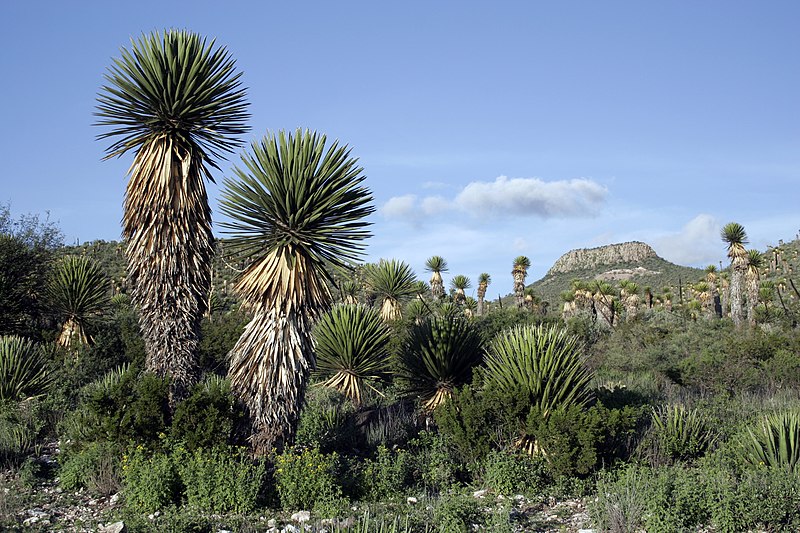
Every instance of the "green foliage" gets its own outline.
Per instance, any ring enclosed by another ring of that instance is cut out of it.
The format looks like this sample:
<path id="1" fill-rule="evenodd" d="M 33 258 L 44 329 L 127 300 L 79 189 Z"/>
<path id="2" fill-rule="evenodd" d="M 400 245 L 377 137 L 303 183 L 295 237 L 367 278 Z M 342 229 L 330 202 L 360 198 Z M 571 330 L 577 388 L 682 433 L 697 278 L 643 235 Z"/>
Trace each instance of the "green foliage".
<path id="1" fill-rule="evenodd" d="M 148 373 L 139 376 L 132 368 L 122 367 L 85 386 L 80 393 L 80 402 L 77 408 L 66 416 L 62 424 L 64 435 L 78 447 L 83 443 L 104 440 L 120 443 L 131 441 L 146 443 L 157 442 L 160 434 L 168 431 L 169 412 L 167 403 L 168 389 L 167 380 Z"/>
<path id="2" fill-rule="evenodd" d="M 433 410 L 449 398 L 455 388 L 469 381 L 472 374 L 472 368 L 481 361 L 483 354 L 483 341 L 475 328 L 466 320 L 455 315 L 448 314 L 443 316 L 434 316 L 426 320 L 421 324 L 413 326 L 401 353 L 401 366 L 400 377 L 406 392 L 419 396 L 424 403 L 425 408 Z"/>
<path id="3" fill-rule="evenodd" d="M 74 453 L 65 453 L 60 456 L 59 480 L 60 484 L 64 489 L 72 491 L 84 488 L 94 495 L 107 496 L 119 491 L 122 483 L 121 460 L 122 455 L 121 448 L 117 444 L 106 442 L 95 442 Z"/>
<path id="4" fill-rule="evenodd" d="M 298 445 L 319 448 L 322 452 L 341 451 L 349 450 L 355 445 L 357 435 L 353 422 L 354 406 L 339 393 L 326 387 L 311 386 L 305 396 L 305 402 L 299 418 L 295 440 Z"/>
<path id="5" fill-rule="evenodd" d="M 177 460 L 177 466 L 184 492 L 186 505 L 212 513 L 249 513 L 255 509 L 263 492 L 266 476 L 266 462 L 253 462 L 248 456 L 245 448 L 216 447 L 208 449 L 198 449 L 192 452 L 178 453 L 173 455 L 173 460 Z"/>
<path id="6" fill-rule="evenodd" d="M 539 494 L 546 488 L 550 481 L 547 473 L 546 462 L 542 456 L 536 457 L 516 451 L 493 450 L 485 458 L 482 465 L 480 479 L 484 486 L 499 494 L 506 495 L 522 494 L 535 495 Z"/>
<path id="7" fill-rule="evenodd" d="M 275 476 L 276 488 L 282 507 L 287 510 L 301 510 L 320 509 L 334 505 L 342 498 L 342 488 L 338 481 L 339 456 L 336 452 L 329 454 L 324 454 L 316 448 L 308 448 L 301 451 L 288 450 L 276 457 L 276 465 Z"/>
<path id="8" fill-rule="evenodd" d="M 52 384 L 52 377 L 47 358 L 43 351 L 31 341 L 15 335 L 2 335 L 0 339 L 0 401 L 16 401 L 28 397 L 35 397 L 46 393 Z"/>
<path id="9" fill-rule="evenodd" d="M 86 256 L 75 256 L 69 255 L 59 260 L 47 285 L 48 301 L 62 322 L 62 332 L 59 338 L 59 344 L 66 347 L 72 346 L 73 341 L 83 345 L 89 341 L 85 329 L 91 322 L 105 310 L 108 304 L 108 286 L 106 277 L 98 264 Z"/>
<path id="10" fill-rule="evenodd" d="M 425 265 L 426 271 L 433 272 L 448 272 L 448 266 L 447 262 L 442 256 L 434 255 L 427 259 Z"/>
<path id="11" fill-rule="evenodd" d="M 414 458 L 413 464 L 415 465 L 414 478 L 426 491 L 433 493 L 441 493 L 446 491 L 463 478 L 465 473 L 463 468 L 459 463 L 454 447 L 445 437 L 423 430 L 417 437 L 409 441 L 409 449 Z"/>
<path id="12" fill-rule="evenodd" d="M 160 510 L 171 504 L 180 502 L 182 487 L 177 464 L 170 454 L 163 452 L 151 452 L 141 445 L 137 445 L 128 455 L 123 456 L 122 466 L 125 502 L 127 507 L 139 513 L 152 513 Z"/>
<path id="13" fill-rule="evenodd" d="M 230 383 L 226 378 L 211 374 L 194 387 L 189 397 L 177 406 L 172 420 L 171 433 L 174 440 L 183 442 L 190 451 L 200 448 L 212 448 L 232 444 L 235 428 L 244 415 L 231 392 Z"/>
<path id="14" fill-rule="evenodd" d="M 369 381 L 383 380 L 388 378 L 388 353 L 389 331 L 375 310 L 362 305 L 345 304 L 335 306 L 319 320 L 314 330 L 317 371 L 328 378 L 323 385 L 337 390 L 357 404 L 361 404 L 364 385 L 370 386 Z"/>
<path id="15" fill-rule="evenodd" d="M 688 408 L 682 404 L 670 404 L 653 410 L 652 417 L 653 428 L 651 435 L 652 442 L 651 461 L 659 465 L 663 458 L 666 462 L 677 461 L 688 461 L 696 459 L 704 455 L 713 444 L 716 439 L 715 433 L 701 411 L 696 408 Z"/>
<path id="16" fill-rule="evenodd" d="M 800 411 L 790 411 L 779 413 L 775 413 L 764 416 L 756 427 L 752 427 L 747 430 L 748 435 L 741 439 L 741 452 L 744 459 L 752 464 L 776 468 L 792 473 L 800 473 Z"/>
<path id="17" fill-rule="evenodd" d="M 515 327 L 495 337 L 489 345 L 487 352 L 485 378 L 487 385 L 506 391 L 521 389 L 527 396 L 532 405 L 537 406 L 545 415 L 556 408 L 574 405 L 585 405 L 591 398 L 591 392 L 588 386 L 593 375 L 585 366 L 585 360 L 576 337 L 569 335 L 565 329 L 555 326 L 545 327 L 540 325 Z"/>
<path id="18" fill-rule="evenodd" d="M 213 321 L 205 318 L 201 324 L 201 338 L 198 355 L 200 367 L 207 371 L 223 375 L 227 373 L 228 363 L 227 356 L 243 332 L 248 319 L 242 312 L 233 311 L 228 313 L 222 313 L 215 315 Z"/>
<path id="19" fill-rule="evenodd" d="M 29 409 L 30 405 L 25 405 L 14 402 L 0 402 L 0 466 L 5 468 L 19 466 L 32 451 L 40 429 L 40 425 L 31 409 Z"/>
<path id="20" fill-rule="evenodd" d="M 481 523 L 482 517 L 478 502 L 471 495 L 461 494 L 448 494 L 439 499 L 434 509 L 434 522 L 438 527 L 438 531 L 445 533 L 460 533 L 472 530 L 472 525 Z"/>
<path id="21" fill-rule="evenodd" d="M 413 475 L 413 458 L 408 451 L 400 449 L 392 450 L 380 445 L 374 458 L 365 460 L 361 474 L 361 490 L 369 501 L 386 501 L 402 494 L 409 485 Z"/>

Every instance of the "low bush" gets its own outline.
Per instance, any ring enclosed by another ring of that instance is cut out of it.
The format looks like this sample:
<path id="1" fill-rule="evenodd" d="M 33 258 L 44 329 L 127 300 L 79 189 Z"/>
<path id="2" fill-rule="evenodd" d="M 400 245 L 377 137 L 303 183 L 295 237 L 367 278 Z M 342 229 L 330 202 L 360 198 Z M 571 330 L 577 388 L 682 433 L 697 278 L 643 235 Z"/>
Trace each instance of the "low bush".
<path id="1" fill-rule="evenodd" d="M 121 471 L 121 450 L 117 445 L 107 442 L 96 442 L 90 444 L 76 453 L 65 453 L 60 457 L 59 480 L 61 486 L 67 490 L 74 490 L 85 488 L 92 494 L 100 496 L 107 496 L 119 492 L 122 486 Z"/>
<path id="2" fill-rule="evenodd" d="M 384 446 L 378 446 L 376 456 L 372 459 L 366 459 L 363 463 L 363 468 L 361 474 L 361 491 L 367 500 L 374 501 L 388 500 L 403 494 L 404 490 L 409 486 L 413 479 L 412 457 L 408 451 L 400 449 L 392 451 Z"/>
<path id="3" fill-rule="evenodd" d="M 342 497 L 342 488 L 339 482 L 339 455 L 335 452 L 326 455 L 316 448 L 308 448 L 300 451 L 288 450 L 276 457 L 276 467 L 275 474 L 276 490 L 282 507 L 287 510 L 310 510 L 315 509 L 321 512 L 328 511 L 340 504 Z"/>
<path id="4" fill-rule="evenodd" d="M 211 374 L 193 388 L 189 397 L 177 406 L 172 420 L 171 433 L 173 440 L 182 442 L 191 450 L 202 448 L 211 448 L 235 444 L 234 440 L 236 427 L 243 419 L 244 415 L 231 392 L 230 383 L 227 379 Z"/>
<path id="5" fill-rule="evenodd" d="M 177 465 L 171 454 L 163 452 L 152 452 L 139 445 L 123 457 L 122 466 L 125 502 L 127 507 L 137 513 L 152 513 L 163 509 L 173 504 L 180 503 L 183 489 Z"/>
<path id="6" fill-rule="evenodd" d="M 496 493 L 504 495 L 512 495 L 520 493 L 530 495 L 540 494 L 551 482 L 547 473 L 546 460 L 540 456 L 533 456 L 517 451 L 491 451 L 483 462 L 479 478 L 482 485 Z"/>

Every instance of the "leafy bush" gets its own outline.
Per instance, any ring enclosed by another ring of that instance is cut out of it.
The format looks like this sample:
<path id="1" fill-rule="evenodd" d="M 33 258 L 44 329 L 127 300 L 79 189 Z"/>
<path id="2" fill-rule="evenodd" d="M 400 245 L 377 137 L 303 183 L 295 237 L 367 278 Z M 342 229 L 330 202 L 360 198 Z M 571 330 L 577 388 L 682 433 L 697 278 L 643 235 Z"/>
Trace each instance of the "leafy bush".
<path id="1" fill-rule="evenodd" d="M 62 487 L 67 490 L 75 490 L 86 487 L 94 495 L 107 496 L 119 492 L 122 485 L 121 472 L 121 450 L 117 445 L 106 442 L 96 442 L 75 453 L 65 453 L 58 459 L 62 462 L 59 471 L 59 481 Z"/>
<path id="2" fill-rule="evenodd" d="M 177 406 L 173 418 L 171 429 L 171 434 L 174 440 L 182 441 L 191 451 L 200 448 L 211 448 L 233 444 L 234 430 L 239 422 L 244 416 L 231 392 L 230 383 L 227 379 L 211 374 L 194 387 L 189 397 Z"/>
<path id="3" fill-rule="evenodd" d="M 218 447 L 210 450 L 197 449 L 193 452 L 179 453 L 178 471 L 185 490 L 186 503 L 190 506 L 213 513 L 248 513 L 253 511 L 259 501 L 265 481 L 266 464 L 262 462 L 254 462 L 248 457 L 245 449 L 241 448 Z"/>
<path id="4" fill-rule="evenodd" d="M 318 448 L 310 448 L 297 452 L 289 449 L 276 457 L 276 467 L 275 474 L 276 488 L 282 507 L 287 510 L 298 510 L 323 509 L 335 505 L 342 498 L 342 490 L 338 480 L 339 457 L 337 453 L 323 454 Z"/>
<path id="5" fill-rule="evenodd" d="M 52 377 L 49 367 L 49 363 L 44 353 L 31 341 L 15 335 L 2 335 L 0 339 L 0 401 L 17 401 L 27 397 L 34 397 L 44 394 L 52 384 Z"/>
<path id="6" fill-rule="evenodd" d="M 4 467 L 18 467 L 32 451 L 39 431 L 39 425 L 35 417 L 31 415 L 31 412 L 19 404 L 10 402 L 0 402 L 0 465 Z"/>
<path id="7" fill-rule="evenodd" d="M 546 472 L 546 463 L 543 457 L 533 457 L 525 453 L 506 451 L 491 451 L 483 462 L 481 480 L 484 486 L 500 494 L 511 495 L 519 493 L 528 494 L 537 494 L 544 490 L 549 483 L 549 477 Z"/>
<path id="8" fill-rule="evenodd" d="M 409 486 L 413 475 L 412 457 L 409 452 L 402 450 L 391 450 L 383 446 L 379 446 L 375 458 L 365 460 L 361 474 L 362 493 L 371 501 L 384 501 L 403 493 L 404 489 Z"/>
<path id="9" fill-rule="evenodd" d="M 300 414 L 295 440 L 298 445 L 318 448 L 324 453 L 335 451 L 345 451 L 353 448 L 356 442 L 357 435 L 353 418 L 354 408 L 351 402 L 347 401 L 340 393 L 325 387 L 313 386 L 308 388 L 305 398 L 303 408 Z"/>
<path id="10" fill-rule="evenodd" d="M 163 452 L 151 452 L 141 445 L 137 445 L 128 455 L 123 456 L 122 466 L 125 502 L 127 507 L 139 513 L 152 513 L 160 510 L 172 504 L 179 503 L 183 489 L 179 475 L 178 466 L 170 454 Z"/>
<path id="11" fill-rule="evenodd" d="M 446 491 L 465 477 L 464 467 L 460 464 L 455 450 L 451 443 L 445 437 L 426 431 L 422 431 L 417 438 L 413 439 L 409 442 L 409 450 L 414 458 L 414 480 L 428 492 L 439 493 Z"/>
<path id="12" fill-rule="evenodd" d="M 201 340 L 199 346 L 199 366 L 206 371 L 223 375 L 227 374 L 228 364 L 227 356 L 243 332 L 248 319 L 243 312 L 234 311 L 215 315 L 213 320 L 204 319 L 201 324 Z"/>
<path id="13" fill-rule="evenodd" d="M 481 524 L 482 517 L 478 502 L 471 495 L 455 494 L 450 494 L 439 499 L 434 509 L 434 522 L 441 533 L 460 533 L 473 530 L 472 524 Z"/>

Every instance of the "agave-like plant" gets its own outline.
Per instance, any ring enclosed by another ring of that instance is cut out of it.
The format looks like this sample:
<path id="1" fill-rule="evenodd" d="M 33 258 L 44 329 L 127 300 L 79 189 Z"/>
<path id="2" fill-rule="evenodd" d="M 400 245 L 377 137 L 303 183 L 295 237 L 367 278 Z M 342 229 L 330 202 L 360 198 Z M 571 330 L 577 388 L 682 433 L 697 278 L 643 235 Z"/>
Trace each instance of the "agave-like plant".
<path id="1" fill-rule="evenodd" d="M 68 349 L 89 344 L 90 339 L 85 330 L 88 324 L 105 310 L 109 302 L 106 277 L 98 264 L 85 256 L 70 256 L 63 257 L 57 264 L 47 286 L 48 297 L 54 310 L 63 321 L 57 344 L 62 347 Z"/>
<path id="2" fill-rule="evenodd" d="M 531 403 L 546 416 L 555 409 L 573 405 L 584 406 L 591 400 L 592 396 L 589 386 L 594 374 L 585 366 L 585 358 L 578 338 L 559 326 L 526 325 L 513 327 L 498 334 L 488 345 L 486 360 L 485 383 L 508 393 L 519 391 L 527 395 Z"/>
<path id="3" fill-rule="evenodd" d="M 226 179 L 220 210 L 232 220 L 223 224 L 232 236 L 229 242 L 249 263 L 234 288 L 254 317 L 229 354 L 231 388 L 247 407 L 253 428 L 252 443 L 258 454 L 286 444 L 293 436 L 308 376 L 314 365 L 311 331 L 313 322 L 330 307 L 333 299 L 326 282 L 332 283 L 331 266 L 345 269 L 360 258 L 364 239 L 370 236 L 364 218 L 374 211 L 371 192 L 361 185 L 365 178 L 348 148 L 335 142 L 328 146 L 325 135 L 298 130 L 295 135 L 280 132 L 252 145 L 251 152 L 241 156 L 245 168 L 235 168 L 238 180 Z"/>
<path id="4" fill-rule="evenodd" d="M 45 353 L 32 341 L 15 335 L 0 336 L 0 401 L 16 401 L 26 398 L 39 396 L 46 393 L 52 384 L 52 376 Z"/>
<path id="5" fill-rule="evenodd" d="M 741 446 L 740 450 L 743 458 L 752 464 L 782 469 L 792 473 L 800 473 L 800 412 L 796 410 L 770 414 L 763 417 L 757 427 L 748 429 L 747 435 L 741 439 Z"/>
<path id="6" fill-rule="evenodd" d="M 135 152 L 124 202 L 123 237 L 127 243 L 128 276 L 133 302 L 139 309 L 139 319 L 147 353 L 146 368 L 161 376 L 170 375 L 173 400 L 183 395 L 199 376 L 196 355 L 199 343 L 200 323 L 206 308 L 211 281 L 213 239 L 205 179 L 212 180 L 210 168 L 218 168 L 216 161 L 241 144 L 238 136 L 248 131 L 245 92 L 233 60 L 225 48 L 187 31 L 170 30 L 144 35 L 121 53 L 105 76 L 107 83 L 100 91 L 96 113 L 97 125 L 110 128 L 97 138 L 115 140 L 107 149 L 107 158 L 118 157 L 130 151 Z"/>
<path id="7" fill-rule="evenodd" d="M 407 393 L 419 396 L 425 409 L 430 411 L 434 410 L 451 396 L 455 388 L 469 381 L 474 367 L 481 362 L 483 355 L 483 343 L 480 333 L 464 317 L 453 311 L 430 317 L 420 324 L 413 326 L 401 352 L 401 367 L 400 376 Z"/>
<path id="8" fill-rule="evenodd" d="M 408 302 L 405 309 L 405 314 L 406 318 L 416 324 L 421 324 L 431 313 L 431 306 L 423 300 L 419 298 L 416 298 Z"/>
<path id="9" fill-rule="evenodd" d="M 701 456 L 712 446 L 716 439 L 716 434 L 700 411 L 695 408 L 688 408 L 682 404 L 669 404 L 658 409 L 654 408 L 652 414 L 653 429 L 660 454 L 666 455 L 669 459 L 685 461 L 695 459 Z"/>
<path id="10" fill-rule="evenodd" d="M 442 298 L 445 294 L 442 273 L 448 271 L 447 261 L 442 256 L 435 255 L 427 259 L 426 264 L 426 270 L 431 272 L 430 284 L 431 292 L 433 298 Z"/>
<path id="11" fill-rule="evenodd" d="M 365 385 L 375 390 L 368 382 L 382 380 L 388 378 L 389 364 L 388 344 L 390 337 L 389 330 L 379 315 L 374 309 L 361 305 L 351 305 L 345 304 L 335 306 L 319 320 L 313 331 L 318 372 L 327 378 L 321 385 L 335 389 L 351 400 L 357 406 L 361 404 Z"/>
<path id="12" fill-rule="evenodd" d="M 385 321 L 392 322 L 402 318 L 402 301 L 416 294 L 416 278 L 414 272 L 408 264 L 402 261 L 380 259 L 379 264 L 370 264 L 365 267 L 366 281 L 371 290 L 379 300 L 381 309 L 380 314 Z"/>
<path id="13" fill-rule="evenodd" d="M 353 280 L 346 280 L 339 286 L 340 290 L 342 302 L 346 304 L 351 304 L 353 305 L 358 303 L 359 286 L 357 282 Z"/>
<path id="14" fill-rule="evenodd" d="M 472 287 L 471 281 L 467 276 L 459 274 L 453 277 L 450 284 L 454 294 L 453 300 L 457 303 L 463 304 L 466 298 L 465 290 Z"/>

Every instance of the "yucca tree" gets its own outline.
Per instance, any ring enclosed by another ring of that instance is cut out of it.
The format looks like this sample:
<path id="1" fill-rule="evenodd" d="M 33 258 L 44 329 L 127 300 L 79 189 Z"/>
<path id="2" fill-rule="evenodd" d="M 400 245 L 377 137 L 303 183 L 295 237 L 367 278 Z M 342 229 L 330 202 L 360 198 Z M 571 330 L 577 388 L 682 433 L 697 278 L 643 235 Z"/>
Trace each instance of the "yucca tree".
<path id="1" fill-rule="evenodd" d="M 626 321 L 632 321 L 638 316 L 639 305 L 641 300 L 639 296 L 639 286 L 634 282 L 628 281 L 621 289 L 620 294 L 621 302 L 624 308 Z"/>
<path id="2" fill-rule="evenodd" d="M 431 272 L 430 285 L 432 297 L 435 299 L 443 297 L 445 293 L 442 273 L 448 272 L 448 266 L 447 262 L 442 256 L 434 255 L 426 260 L 426 271 Z"/>
<path id="3" fill-rule="evenodd" d="M 59 318 L 63 321 L 57 344 L 67 350 L 90 344 L 90 339 L 85 329 L 88 324 L 105 310 L 109 302 L 107 279 L 97 263 L 85 256 L 66 256 L 57 262 L 47 287 L 49 301 Z"/>
<path id="4" fill-rule="evenodd" d="M 477 315 L 482 316 L 485 311 L 485 298 L 488 287 L 491 282 L 491 278 L 490 274 L 484 272 L 480 274 L 478 278 L 477 295 Z"/>
<path id="5" fill-rule="evenodd" d="M 592 285 L 593 296 L 597 313 L 603 321 L 603 323 L 609 327 L 614 327 L 617 315 L 617 308 L 616 304 L 620 301 L 616 297 L 618 292 L 611 284 L 601 281 L 595 281 Z"/>
<path id="6" fill-rule="evenodd" d="M 748 242 L 746 233 L 743 226 L 735 222 L 732 222 L 725 225 L 721 231 L 721 239 L 728 244 L 727 255 L 731 261 L 729 296 L 730 312 L 732 320 L 737 327 L 742 326 L 744 319 L 742 293 L 745 273 L 747 269 L 747 258 L 748 254 L 745 246 Z"/>
<path id="7" fill-rule="evenodd" d="M 144 35 L 121 53 L 105 75 L 106 83 L 101 89 L 96 110 L 97 125 L 109 128 L 98 139 L 113 139 L 105 158 L 118 157 L 130 151 L 135 153 L 125 196 L 122 234 L 127 243 L 128 279 L 134 304 L 139 308 L 140 325 L 146 348 L 146 368 L 156 374 L 171 377 L 172 398 L 180 397 L 197 378 L 197 354 L 200 322 L 205 311 L 210 287 L 213 240 L 205 180 L 212 180 L 211 169 L 218 168 L 216 161 L 241 144 L 238 136 L 248 131 L 245 95 L 234 61 L 226 49 L 193 33 L 180 30 L 168 30 Z"/>
<path id="8" fill-rule="evenodd" d="M 699 303 L 706 317 L 710 318 L 714 316 L 714 303 L 710 287 L 707 281 L 701 281 L 691 286 L 693 292 L 696 296 Z"/>
<path id="9" fill-rule="evenodd" d="M 465 290 L 472 287 L 469 277 L 460 274 L 453 277 L 450 284 L 451 288 L 453 291 L 453 299 L 455 303 L 463 304 L 466 298 Z"/>
<path id="10" fill-rule="evenodd" d="M 358 283 L 353 280 L 345 280 L 340 286 L 340 291 L 343 304 L 344 303 L 353 305 L 358 303 L 358 298 L 359 288 Z"/>
<path id="11" fill-rule="evenodd" d="M 332 282 L 331 267 L 344 268 L 359 259 L 363 249 L 363 240 L 370 236 L 364 217 L 373 212 L 371 192 L 361 184 L 365 178 L 347 146 L 334 142 L 329 146 L 324 135 L 298 130 L 294 135 L 280 132 L 253 143 L 249 152 L 241 156 L 245 168 L 235 167 L 236 180 L 225 179 L 220 210 L 231 220 L 223 224 L 232 236 L 230 243 L 250 264 L 236 281 L 235 290 L 254 316 L 229 354 L 231 388 L 247 407 L 253 428 L 252 443 L 257 454 L 280 447 L 292 439 L 309 372 L 314 368 L 311 332 L 313 322 L 331 306 L 332 298 L 327 285 Z"/>
<path id="12" fill-rule="evenodd" d="M 496 335 L 486 349 L 484 386 L 494 388 L 509 395 L 521 395 L 545 417 L 555 410 L 575 405 L 584 406 L 591 400 L 592 394 L 589 385 L 594 375 L 585 365 L 585 358 L 578 338 L 559 326 L 527 325 L 512 327 Z M 532 451 L 535 446 L 526 435 L 518 443 Z M 524 426 L 525 420 L 520 420 L 520 427 Z"/>
<path id="13" fill-rule="evenodd" d="M 477 311 L 477 303 L 476 299 L 470 296 L 466 296 L 462 305 L 464 309 L 464 315 L 468 318 L 472 318 L 476 315 Z"/>
<path id="14" fill-rule="evenodd" d="M 522 309 L 525 304 L 524 293 L 525 285 L 525 281 L 528 269 L 531 265 L 529 258 L 525 256 L 518 256 L 513 263 L 512 274 L 514 281 L 514 290 L 517 306 L 518 308 Z"/>
<path id="15" fill-rule="evenodd" d="M 750 326 L 756 326 L 756 310 L 759 300 L 760 278 L 760 269 L 764 266 L 764 261 L 762 256 L 758 250 L 752 249 L 747 251 L 747 265 L 745 273 L 745 279 L 747 299 L 747 307 L 746 312 L 747 320 Z"/>
<path id="16" fill-rule="evenodd" d="M 412 328 L 401 352 L 401 366 L 400 377 L 406 392 L 418 396 L 426 410 L 432 411 L 452 396 L 453 389 L 471 380 L 473 367 L 480 363 L 483 355 L 483 343 L 480 333 L 461 315 L 452 309 L 430 317 Z"/>
<path id="17" fill-rule="evenodd" d="M 715 265 L 711 264 L 704 269 L 706 274 L 705 279 L 708 284 L 711 297 L 714 315 L 721 317 L 721 299 L 718 290 L 718 270 Z"/>
<path id="18" fill-rule="evenodd" d="M 366 282 L 380 304 L 381 309 L 380 313 L 382 318 L 387 322 L 397 321 L 402 318 L 402 302 L 416 294 L 416 278 L 414 272 L 408 264 L 402 261 L 380 259 L 378 264 L 370 264 L 365 267 Z"/>
<path id="19" fill-rule="evenodd" d="M 388 328 L 375 310 L 359 304 L 355 305 L 346 304 L 335 306 L 321 318 L 314 329 L 315 349 L 318 373 L 328 377 L 321 385 L 337 390 L 352 401 L 356 406 L 361 405 L 364 387 L 368 386 L 374 389 L 368 382 L 382 380 L 388 376 L 389 366 L 388 344 L 390 336 Z"/>
<path id="20" fill-rule="evenodd" d="M 770 305 L 773 301 L 775 294 L 775 288 L 776 286 L 774 282 L 770 280 L 766 280 L 761 282 L 759 289 L 758 298 L 760 302 L 764 304 L 765 319 L 769 321 L 770 313 Z"/>

